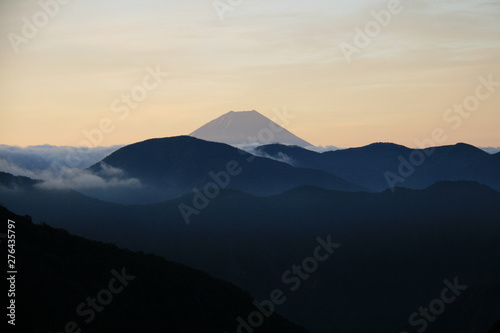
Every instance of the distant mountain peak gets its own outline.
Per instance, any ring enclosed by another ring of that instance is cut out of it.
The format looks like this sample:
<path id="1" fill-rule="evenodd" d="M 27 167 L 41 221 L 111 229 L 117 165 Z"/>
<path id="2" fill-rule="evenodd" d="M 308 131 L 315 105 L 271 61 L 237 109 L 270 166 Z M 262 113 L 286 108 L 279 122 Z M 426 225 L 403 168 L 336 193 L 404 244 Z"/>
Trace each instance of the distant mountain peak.
<path id="1" fill-rule="evenodd" d="M 481 151 L 481 149 L 469 144 L 461 142 L 454 144 L 454 146 L 455 148 L 465 150 L 477 151 Z"/>
<path id="2" fill-rule="evenodd" d="M 381 148 L 391 148 L 396 147 L 403 148 L 407 148 L 406 146 L 398 144 L 391 142 L 376 142 L 363 147 L 367 147 L 376 148 L 374 147 Z M 362 146 L 361 148 L 363 148 Z"/>
<path id="3" fill-rule="evenodd" d="M 473 192 L 478 193 L 485 192 L 498 194 L 499 192 L 488 186 L 475 181 L 470 181 L 462 180 L 460 181 L 439 181 L 428 187 L 427 186 L 427 190 L 447 192 L 450 193 L 469 193 Z"/>
<path id="4" fill-rule="evenodd" d="M 190 136 L 209 141 L 219 142 L 234 145 L 245 145 L 278 143 L 303 147 L 313 146 L 310 143 L 298 137 L 275 122 L 255 110 L 249 111 L 231 111 L 209 122 L 190 134 Z"/>
<path id="5" fill-rule="evenodd" d="M 260 116 L 260 113 L 255 110 L 251 110 L 249 111 L 230 111 L 226 114 L 242 113 L 242 114 L 244 113 L 249 114 L 253 113 L 254 114 L 259 114 Z"/>

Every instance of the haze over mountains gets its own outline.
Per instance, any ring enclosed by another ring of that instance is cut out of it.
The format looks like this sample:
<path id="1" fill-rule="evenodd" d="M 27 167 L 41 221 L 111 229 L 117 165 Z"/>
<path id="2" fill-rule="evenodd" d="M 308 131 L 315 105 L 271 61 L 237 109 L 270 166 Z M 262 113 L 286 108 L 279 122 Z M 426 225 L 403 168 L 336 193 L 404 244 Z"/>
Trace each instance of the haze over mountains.
<path id="1" fill-rule="evenodd" d="M 421 306 L 427 306 L 443 289 L 443 279 L 456 279 L 469 287 L 427 331 L 432 332 L 486 332 L 499 317 L 500 259 L 500 193 L 480 184 L 465 182 L 442 182 L 424 190 L 399 189 L 382 193 L 351 193 L 330 191 L 315 187 L 301 187 L 276 196 L 256 197 L 244 193 L 224 190 L 199 214 L 193 217 L 190 225 L 186 225 L 179 211 L 179 204 L 193 204 L 191 195 L 160 204 L 123 206 L 88 198 L 76 192 L 47 190 L 24 178 L 4 175 L 1 179 L 2 188 L 10 187 L 12 191 L 0 190 L 0 202 L 21 214 L 26 214 L 85 237 L 114 243 L 122 247 L 154 253 L 204 271 L 244 288 L 260 301 L 268 298 L 271 291 L 277 288 L 285 289 L 288 301 L 278 308 L 281 313 L 314 332 L 400 331 L 408 328 L 408 317 Z M 340 245 L 328 260 L 318 264 L 318 269 L 310 271 L 306 277 L 296 280 L 297 274 L 291 274 L 283 281 L 283 273 L 313 254 L 318 236 Z"/>
<path id="2" fill-rule="evenodd" d="M 476 181 L 500 191 L 500 153 L 492 155 L 467 144 L 461 144 L 417 150 L 389 143 L 378 143 L 364 147 L 318 153 L 300 147 L 275 144 L 257 147 L 255 153 L 258 157 L 225 144 L 206 141 L 186 136 L 149 140 L 121 148 L 87 170 L 109 182 L 126 182 L 131 179 L 139 181 L 141 185 L 133 191 L 123 191 L 121 187 L 81 189 L 82 193 L 105 200 L 121 203 L 153 203 L 175 198 L 195 190 L 203 190 L 206 185 L 214 182 L 224 188 L 240 190 L 249 194 L 262 195 L 277 194 L 300 185 L 314 185 L 329 189 L 348 191 L 381 191 L 396 187 L 421 189 L 443 180 L 463 180 Z M 234 163 L 236 176 L 226 180 L 223 175 L 229 164 Z M 121 176 L 107 174 L 110 168 L 120 171 Z"/>
<path id="3" fill-rule="evenodd" d="M 190 135 L 192 136 L 214 142 L 226 143 L 253 153 L 256 146 L 279 143 L 285 145 L 304 147 L 310 150 L 320 152 L 338 150 L 336 146 L 316 147 L 283 128 L 290 123 L 293 117 L 285 112 L 277 112 L 272 120 L 255 111 L 229 112 L 199 128 Z M 23 147 L 0 145 L 0 171 L 6 172 L 16 175 L 47 180 L 72 177 L 76 170 L 84 169 L 100 161 L 124 145 L 120 145 L 109 147 L 78 147 L 42 145 Z M 499 153 L 500 148 L 488 147 L 481 149 L 491 154 Z M 74 184 L 73 188 L 79 188 L 78 184 Z M 284 159 L 278 157 L 279 161 Z"/>

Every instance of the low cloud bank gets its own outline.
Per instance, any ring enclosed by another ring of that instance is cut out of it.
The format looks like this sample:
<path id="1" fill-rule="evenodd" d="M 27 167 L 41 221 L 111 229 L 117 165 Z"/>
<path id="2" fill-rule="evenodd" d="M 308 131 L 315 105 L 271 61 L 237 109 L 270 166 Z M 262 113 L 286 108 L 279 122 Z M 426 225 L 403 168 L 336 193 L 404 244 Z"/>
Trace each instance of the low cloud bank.
<path id="1" fill-rule="evenodd" d="M 74 168 L 65 168 L 60 175 L 56 178 L 43 179 L 44 181 L 38 186 L 47 189 L 72 189 L 79 190 L 90 189 L 123 188 L 137 188 L 141 186 L 140 180 L 134 178 L 120 177 L 125 174 L 122 170 L 110 167 L 108 167 L 110 171 L 107 177 L 100 172 L 98 175 L 87 170 L 83 170 Z"/>
<path id="2" fill-rule="evenodd" d="M 49 169 L 55 169 L 56 172 L 58 168 L 66 167 L 84 169 L 100 161 L 123 146 L 97 147 L 93 148 L 81 147 L 59 146 L 44 145 L 23 147 L 3 145 L 0 145 L 0 159 L 26 170 L 31 170 L 37 172 Z"/>
<path id="3" fill-rule="evenodd" d="M 124 171 L 102 163 L 98 174 L 85 169 L 96 163 L 123 146 L 87 148 L 45 145 L 41 146 L 30 146 L 25 148 L 14 146 L 0 145 L 0 171 L 12 174 L 16 176 L 23 176 L 44 181 L 37 186 L 48 189 L 101 189 L 113 187 L 136 188 L 141 186 L 140 180 L 127 177 Z"/>
<path id="4" fill-rule="evenodd" d="M 495 154 L 499 152 L 500 152 L 500 147 L 478 147 L 481 149 L 490 154 Z"/>

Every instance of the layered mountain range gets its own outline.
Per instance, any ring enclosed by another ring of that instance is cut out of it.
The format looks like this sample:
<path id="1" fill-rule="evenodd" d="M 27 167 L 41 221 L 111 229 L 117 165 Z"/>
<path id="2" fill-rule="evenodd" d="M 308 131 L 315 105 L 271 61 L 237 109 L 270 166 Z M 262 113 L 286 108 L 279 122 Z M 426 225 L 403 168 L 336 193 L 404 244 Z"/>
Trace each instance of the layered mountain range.
<path id="1" fill-rule="evenodd" d="M 0 202 L 18 213 L 31 215 L 35 219 L 91 239 L 112 242 L 121 247 L 155 253 L 169 260 L 182 263 L 232 283 L 248 291 L 259 301 L 269 300 L 271 291 L 278 289 L 286 291 L 287 302 L 279 306 L 279 313 L 314 332 L 396 331 L 414 329 L 408 322 L 410 315 L 437 297 L 445 286 L 443 280 L 456 281 L 469 287 L 426 331 L 431 332 L 486 332 L 500 316 L 498 311 L 500 280 L 500 193 L 478 183 L 464 182 L 441 182 L 423 190 L 398 189 L 379 193 L 332 191 L 310 186 L 300 187 L 274 196 L 258 197 L 225 189 L 186 224 L 179 209 L 181 205 L 193 205 L 193 195 L 187 195 L 167 202 L 147 205 L 120 205 L 93 199 L 71 190 L 46 190 L 28 179 L 3 175 Z M 305 271 L 293 271 L 307 258 L 313 256 L 318 244 L 318 238 L 339 245 L 328 259 Z"/>
<path id="2" fill-rule="evenodd" d="M 53 228 L 46 224 L 38 225 L 33 224 L 30 217 L 19 216 L 0 206 L 0 218 L 14 221 L 18 235 L 17 256 L 22 264 L 23 273 L 16 276 L 18 313 L 17 329 L 23 332 L 68 332 L 68 327 L 73 327 L 77 331 L 100 332 L 165 332 L 166 327 L 171 332 L 237 332 L 237 318 L 255 310 L 252 297 L 229 283 L 215 279 L 204 273 L 153 255 L 122 250 L 111 244 L 95 242 L 71 235 L 67 231 Z M 262 332 L 275 332 L 279 331 L 307 333 L 304 329 L 287 321 L 274 313 L 258 330 Z M 116 289 L 110 300 L 100 297 L 111 286 Z M 88 303 L 93 296 L 96 303 Z M 101 298 L 105 304 L 100 303 Z"/>
<path id="3" fill-rule="evenodd" d="M 283 318 L 291 319 L 312 333 L 403 332 L 495 332 L 500 317 L 500 153 L 490 154 L 465 143 L 417 150 L 390 143 L 376 143 L 363 147 L 319 153 L 303 148 L 304 144 L 282 130 L 275 143 L 251 148 L 252 153 L 235 147 L 241 143 L 238 129 L 251 128 L 242 135 L 255 136 L 257 128 L 244 123 L 259 116 L 252 113 L 229 114 L 201 129 L 196 135 L 221 141 L 215 142 L 189 136 L 152 139 L 122 147 L 87 169 L 78 171 L 89 186 L 73 189 L 64 182 L 33 179 L 0 172 L 0 203 L 13 212 L 1 208 L 2 217 L 20 220 L 21 254 L 31 277 L 38 273 L 39 280 L 21 282 L 26 293 L 20 296 L 32 308 L 52 295 L 51 307 L 55 312 L 41 311 L 35 329 L 57 329 L 59 317 L 71 317 L 71 307 L 106 280 L 103 276 L 91 283 L 82 278 L 126 264 L 137 273 L 137 287 L 131 287 L 131 295 L 116 303 L 117 307 L 95 323 L 95 331 L 110 331 L 116 318 L 133 316 L 126 308 L 129 304 L 154 303 L 153 312 L 140 314 L 149 316 L 148 326 L 138 327 L 135 321 L 122 320 L 119 327 L 125 331 L 144 329 L 154 332 L 165 323 L 176 332 L 231 330 L 239 332 L 306 332 Z M 245 318 L 254 311 L 263 311 L 253 300 L 262 305 L 278 299 L 273 306 L 283 317 L 273 315 L 257 328 L 237 321 L 238 313 Z M 32 225 L 30 219 L 97 241 L 113 243 L 122 248 L 155 254 L 166 259 L 118 250 L 114 247 L 76 238 L 44 225 Z M 189 314 L 202 319 L 203 325 L 195 325 Z M 276 127 L 264 118 L 267 128 Z M 238 288 L 249 291 L 251 298 Z M 226 132 L 215 131 L 222 126 Z"/>
<path id="4" fill-rule="evenodd" d="M 228 167 L 234 171 L 225 188 L 239 190 L 250 194 L 261 195 L 277 194 L 289 189 L 302 185 L 316 185 L 331 189 L 350 191 L 360 191 L 365 189 L 325 171 L 305 168 L 297 168 L 281 162 L 266 158 L 258 157 L 226 144 L 207 141 L 186 136 L 167 138 L 153 139 L 126 146 L 113 153 L 98 163 L 89 168 L 89 171 L 108 179 L 117 176 L 106 171 L 111 168 L 123 171 L 122 177 L 131 177 L 140 181 L 142 186 L 134 191 L 127 193 L 96 189 L 85 193 L 106 200 L 122 203 L 151 203 L 171 199 L 190 192 L 195 188 L 202 190 L 207 184 L 225 182 L 222 175 L 228 173 Z"/>
<path id="5" fill-rule="evenodd" d="M 310 168 L 329 172 L 373 191 L 382 191 L 393 186 L 405 187 L 417 189 L 427 187 L 438 181 L 448 180 L 452 181 L 461 180 L 467 180 L 480 182 L 500 191 L 500 153 L 490 154 L 474 146 L 462 143 L 446 146 L 434 147 L 423 149 L 413 149 L 390 143 L 375 143 L 367 146 L 319 153 L 296 146 L 291 146 L 276 144 L 261 146 L 256 149 L 256 154 L 283 161 L 300 168 Z"/>

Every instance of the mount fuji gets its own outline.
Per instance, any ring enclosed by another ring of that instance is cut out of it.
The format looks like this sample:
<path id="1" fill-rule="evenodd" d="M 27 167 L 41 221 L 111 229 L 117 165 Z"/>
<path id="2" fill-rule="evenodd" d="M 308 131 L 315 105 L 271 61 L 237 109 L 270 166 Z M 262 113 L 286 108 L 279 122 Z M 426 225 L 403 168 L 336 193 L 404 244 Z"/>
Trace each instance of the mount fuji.
<path id="1" fill-rule="evenodd" d="M 273 121 L 254 110 L 252 111 L 245 111 L 237 112 L 231 111 L 211 121 L 190 134 L 190 136 L 208 141 L 224 143 L 231 145 L 257 145 L 273 143 L 278 143 L 303 147 L 309 147 L 313 145 L 298 137 Z"/>

